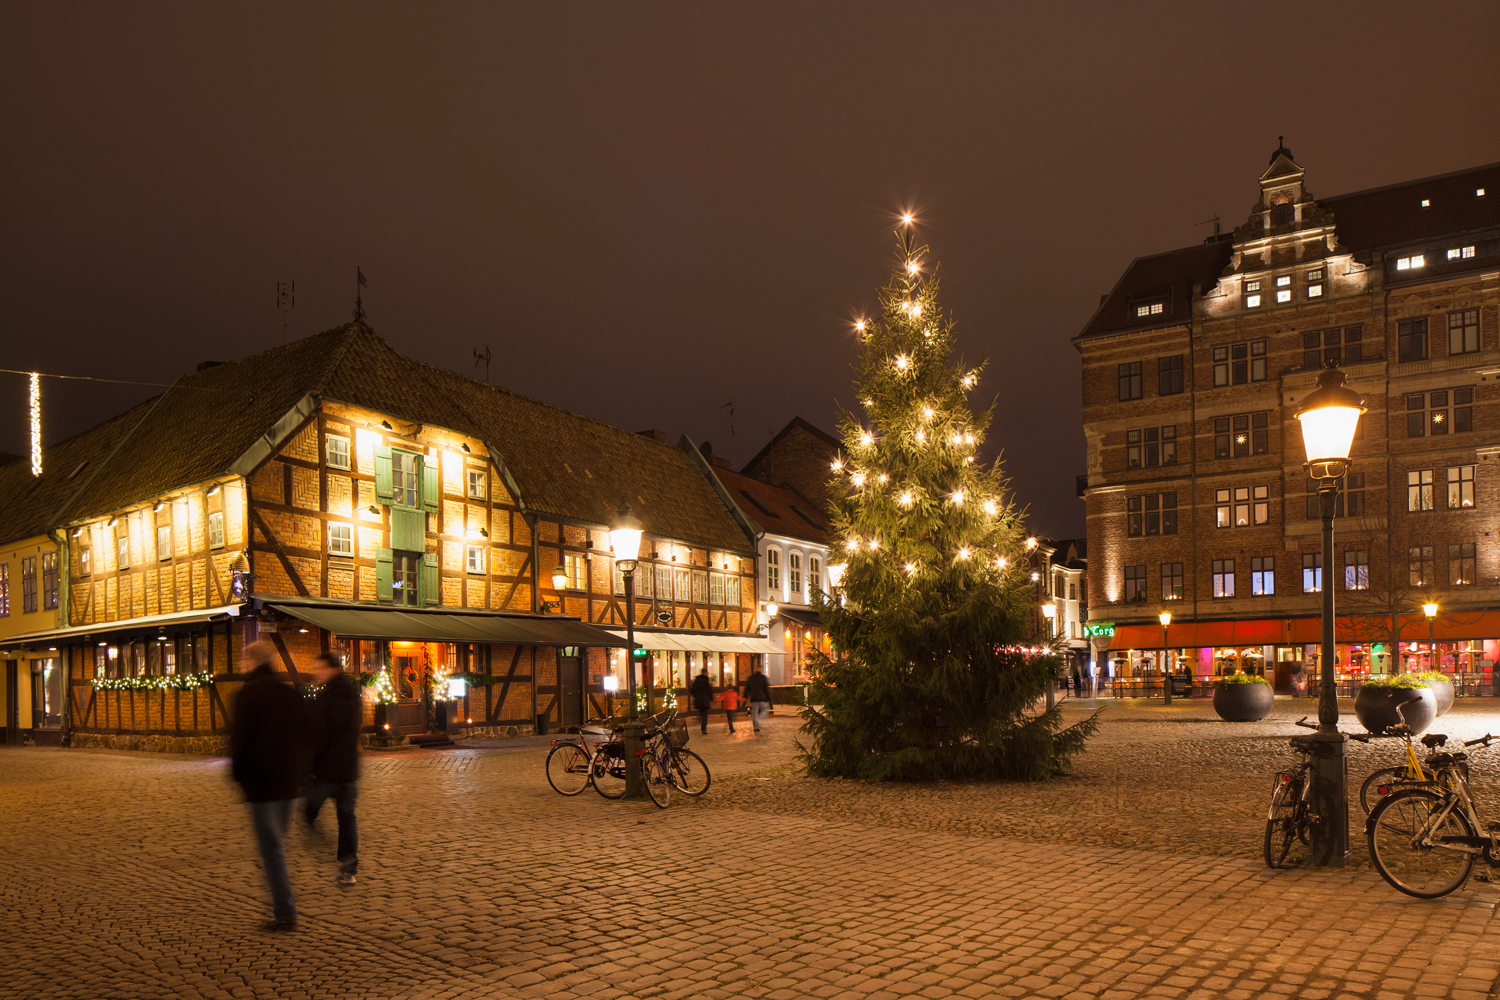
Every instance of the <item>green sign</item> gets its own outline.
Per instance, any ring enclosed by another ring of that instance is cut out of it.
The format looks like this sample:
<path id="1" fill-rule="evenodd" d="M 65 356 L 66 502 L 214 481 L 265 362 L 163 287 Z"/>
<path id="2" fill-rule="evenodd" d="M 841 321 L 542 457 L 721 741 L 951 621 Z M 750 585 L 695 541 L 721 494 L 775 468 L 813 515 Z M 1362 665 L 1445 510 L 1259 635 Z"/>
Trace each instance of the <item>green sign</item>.
<path id="1" fill-rule="evenodd" d="M 648 651 L 644 648 L 636 647 L 638 648 L 633 649 L 631 655 L 636 658 L 642 658 L 648 656 Z"/>
<path id="2" fill-rule="evenodd" d="M 1115 633 L 1115 626 L 1113 622 L 1091 622 L 1082 624 L 1083 634 L 1090 637 L 1099 636 L 1112 637 Z"/>

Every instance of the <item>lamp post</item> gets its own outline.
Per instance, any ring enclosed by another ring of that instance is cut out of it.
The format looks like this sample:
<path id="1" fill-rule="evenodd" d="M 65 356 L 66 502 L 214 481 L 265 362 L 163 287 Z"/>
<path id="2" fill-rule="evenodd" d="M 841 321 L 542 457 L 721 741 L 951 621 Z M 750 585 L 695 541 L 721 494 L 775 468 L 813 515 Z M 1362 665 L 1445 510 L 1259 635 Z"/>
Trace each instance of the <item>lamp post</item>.
<path id="1" fill-rule="evenodd" d="M 1165 670 L 1164 679 L 1164 704 L 1169 706 L 1172 702 L 1172 682 L 1171 669 L 1168 665 L 1170 653 L 1168 639 L 1168 631 L 1172 616 L 1170 611 L 1163 610 L 1158 616 L 1163 632 L 1163 639 L 1162 662 Z"/>
<path id="2" fill-rule="evenodd" d="M 1050 602 L 1042 606 L 1041 611 L 1047 622 L 1047 634 L 1049 641 L 1055 636 L 1055 625 L 1056 605 Z M 1046 693 L 1046 702 L 1048 709 L 1054 708 L 1055 702 L 1055 690 L 1056 686 L 1055 677 L 1049 677 Z"/>
<path id="3" fill-rule="evenodd" d="M 622 574 L 626 600 L 627 630 L 626 668 L 627 676 L 628 719 L 622 728 L 625 754 L 626 796 L 641 797 L 645 792 L 638 752 L 643 745 L 644 723 L 640 720 L 636 701 L 634 623 L 634 597 L 633 574 L 637 566 L 643 529 L 640 521 L 631 515 L 629 505 L 623 499 L 609 527 L 609 532 L 612 555 Z"/>
<path id="4" fill-rule="evenodd" d="M 1435 648 L 1435 621 L 1438 611 L 1438 605 L 1434 600 L 1423 604 L 1423 611 L 1429 623 L 1429 670 L 1438 670 Z"/>
<path id="5" fill-rule="evenodd" d="M 1338 712 L 1334 658 L 1335 608 L 1330 571 L 1333 555 L 1334 517 L 1339 482 L 1347 471 L 1350 449 L 1360 416 L 1365 410 L 1362 397 L 1345 385 L 1346 376 L 1332 361 L 1318 377 L 1318 387 L 1306 396 L 1295 414 L 1301 425 L 1308 477 L 1318 481 L 1322 532 L 1321 592 L 1322 596 L 1321 677 L 1318 716 L 1320 724 L 1314 737 L 1313 810 L 1317 817 L 1311 831 L 1312 862 L 1317 866 L 1343 867 L 1349 855 L 1346 738 L 1337 730 Z"/>

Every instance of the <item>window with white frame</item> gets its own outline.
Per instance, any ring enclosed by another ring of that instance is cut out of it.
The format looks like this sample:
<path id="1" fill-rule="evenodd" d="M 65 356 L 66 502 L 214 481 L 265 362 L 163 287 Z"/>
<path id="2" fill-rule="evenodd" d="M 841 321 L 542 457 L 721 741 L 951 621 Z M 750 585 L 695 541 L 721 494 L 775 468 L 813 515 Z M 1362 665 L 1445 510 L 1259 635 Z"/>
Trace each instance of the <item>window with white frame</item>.
<path id="1" fill-rule="evenodd" d="M 678 603 L 691 603 L 691 571 L 685 568 L 678 568 L 673 571 L 673 588 L 674 600 Z"/>
<path id="2" fill-rule="evenodd" d="M 670 565 L 656 564 L 654 576 L 655 595 L 657 599 L 664 602 L 672 600 L 672 571 Z"/>
<path id="3" fill-rule="evenodd" d="M 567 580 L 565 589 L 588 590 L 588 565 L 585 556 L 579 553 L 564 553 L 563 563 Z"/>
<path id="4" fill-rule="evenodd" d="M 1306 289 L 1306 297 L 1311 298 L 1322 297 L 1323 293 L 1324 271 L 1321 267 L 1305 273 Z"/>
<path id="5" fill-rule="evenodd" d="M 771 547 L 766 550 L 766 584 L 773 597 L 775 592 L 781 590 L 781 551 L 777 548 Z"/>
<path id="6" fill-rule="evenodd" d="M 739 607 L 741 603 L 741 578 L 737 575 L 725 575 L 725 607 Z"/>
<path id="7" fill-rule="evenodd" d="M 128 535 L 122 534 L 116 538 L 116 549 L 117 553 L 116 564 L 116 570 L 124 570 L 129 568 L 130 564 L 129 541 Z"/>
<path id="8" fill-rule="evenodd" d="M 1261 282 L 1258 280 L 1250 280 L 1245 282 L 1244 289 L 1244 304 L 1246 308 L 1256 308 L 1260 306 L 1262 301 L 1261 288 Z"/>
<path id="9" fill-rule="evenodd" d="M 211 548 L 221 548 L 225 545 L 224 516 L 222 512 L 213 512 L 208 515 L 209 543 Z"/>
<path id="10" fill-rule="evenodd" d="M 327 465 L 331 468 L 346 470 L 350 469 L 350 443 L 348 437 L 329 435 L 326 439 L 326 453 Z"/>
<path id="11" fill-rule="evenodd" d="M 1447 250 L 1446 254 L 1447 260 L 1456 260 L 1469 259 L 1475 257 L 1476 253 L 1476 247 L 1471 245 L 1458 248 L 1451 248 Z"/>
<path id="12" fill-rule="evenodd" d="M 1425 256 L 1419 254 L 1406 257 L 1398 258 L 1396 262 L 1396 270 L 1401 271 L 1420 268 L 1425 265 Z"/>
<path id="13" fill-rule="evenodd" d="M 692 582 L 693 586 L 693 602 L 704 606 L 709 603 L 709 575 L 707 571 L 694 569 Z"/>
<path id="14" fill-rule="evenodd" d="M 1292 293 L 1291 288 L 1292 278 L 1288 275 L 1276 277 L 1276 299 L 1277 303 L 1285 303 L 1291 301 Z"/>
<path id="15" fill-rule="evenodd" d="M 353 530 L 350 524 L 330 523 L 328 527 L 328 551 L 330 555 L 343 556 L 350 556 L 354 555 L 353 542 Z"/>
<path id="16" fill-rule="evenodd" d="M 808 575 L 808 583 L 809 593 L 822 591 L 822 583 L 821 558 L 816 555 L 809 556 Z"/>
<path id="17" fill-rule="evenodd" d="M 485 574 L 485 554 L 486 546 L 482 545 L 471 544 L 466 546 L 466 572 L 473 574 Z"/>
<path id="18" fill-rule="evenodd" d="M 710 603 L 717 606 L 725 604 L 725 579 L 724 574 L 718 572 L 710 574 Z"/>
<path id="19" fill-rule="evenodd" d="M 172 530 L 170 525 L 159 525 L 157 529 L 156 539 L 157 551 L 157 560 L 166 561 L 173 557 L 172 546 Z"/>
<path id="20" fill-rule="evenodd" d="M 790 592 L 800 594 L 802 579 L 802 557 L 800 552 L 793 551 L 788 554 L 788 575 Z"/>
<path id="21" fill-rule="evenodd" d="M 474 499 L 486 499 L 486 475 L 484 471 L 470 468 L 467 472 L 467 497 Z"/>

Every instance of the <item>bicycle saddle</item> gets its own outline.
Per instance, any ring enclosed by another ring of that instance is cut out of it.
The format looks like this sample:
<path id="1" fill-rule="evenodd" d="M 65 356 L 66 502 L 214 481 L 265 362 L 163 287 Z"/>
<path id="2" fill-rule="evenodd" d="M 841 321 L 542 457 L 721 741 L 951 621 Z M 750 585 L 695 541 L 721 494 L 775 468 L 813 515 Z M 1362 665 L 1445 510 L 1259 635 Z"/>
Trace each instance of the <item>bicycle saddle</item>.
<path id="1" fill-rule="evenodd" d="M 1447 736 L 1442 734 L 1429 734 L 1421 737 L 1421 743 L 1427 748 L 1432 749 L 1444 745 L 1447 740 Z"/>
<path id="2" fill-rule="evenodd" d="M 1312 754 L 1315 744 L 1311 738 L 1298 736 L 1291 738 L 1289 742 L 1293 749 L 1300 751 L 1298 752 Z"/>

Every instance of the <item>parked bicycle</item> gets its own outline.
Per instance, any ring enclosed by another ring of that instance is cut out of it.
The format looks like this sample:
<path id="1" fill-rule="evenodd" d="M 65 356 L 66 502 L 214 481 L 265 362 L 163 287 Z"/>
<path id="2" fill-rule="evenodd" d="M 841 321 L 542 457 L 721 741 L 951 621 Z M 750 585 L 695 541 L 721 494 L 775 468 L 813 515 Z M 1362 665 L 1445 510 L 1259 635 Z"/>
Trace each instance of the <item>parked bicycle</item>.
<path id="1" fill-rule="evenodd" d="M 1379 769 L 1368 776 L 1361 785 L 1359 796 L 1361 808 L 1367 816 L 1382 799 L 1401 788 L 1431 785 L 1436 777 L 1429 766 L 1417 757 L 1411 729 L 1403 723 L 1386 728 L 1386 733 L 1403 739 L 1406 761 L 1402 765 Z M 1447 743 L 1447 736 L 1443 734 L 1426 734 L 1419 740 L 1431 755 Z"/>
<path id="2" fill-rule="evenodd" d="M 606 720 L 588 720 L 577 738 L 554 739 L 545 764 L 548 781 L 558 793 L 569 796 L 579 794 L 592 784 L 605 798 L 618 798 L 624 794 L 623 745 L 620 734 L 605 727 Z M 613 794 L 615 783 L 612 774 L 618 769 L 618 794 Z"/>
<path id="3" fill-rule="evenodd" d="M 1431 783 L 1394 789 L 1373 808 L 1364 826 L 1372 862 L 1385 880 L 1402 892 L 1418 898 L 1438 898 L 1459 889 L 1467 880 L 1477 859 L 1491 868 L 1500 867 L 1500 823 L 1482 821 L 1468 784 L 1469 774 L 1468 753 L 1435 753 L 1425 762 L 1434 775 Z M 1489 747 L 1495 738 L 1488 734 L 1462 745 Z"/>
<path id="4" fill-rule="evenodd" d="M 1302 756 L 1300 762 L 1293 768 L 1279 772 L 1275 778 L 1272 798 L 1268 813 L 1263 846 L 1263 856 L 1268 867 L 1275 869 L 1290 867 L 1287 863 L 1293 844 L 1299 843 L 1305 847 L 1310 847 L 1311 828 L 1317 817 L 1312 811 L 1312 756 L 1316 743 L 1311 737 L 1295 736 L 1290 739 L 1290 746 Z M 1345 734 L 1351 739 L 1367 743 L 1370 737 L 1364 734 Z M 1310 729 L 1318 728 L 1304 718 L 1295 724 Z"/>
<path id="5" fill-rule="evenodd" d="M 705 761 L 695 752 L 686 748 L 689 738 L 689 731 L 685 720 L 678 718 L 674 712 L 669 720 L 661 726 L 657 737 L 664 745 L 668 776 L 675 789 L 691 797 L 699 797 L 707 791 L 711 781 L 711 774 Z"/>

